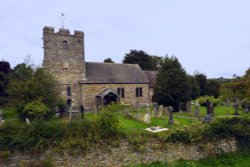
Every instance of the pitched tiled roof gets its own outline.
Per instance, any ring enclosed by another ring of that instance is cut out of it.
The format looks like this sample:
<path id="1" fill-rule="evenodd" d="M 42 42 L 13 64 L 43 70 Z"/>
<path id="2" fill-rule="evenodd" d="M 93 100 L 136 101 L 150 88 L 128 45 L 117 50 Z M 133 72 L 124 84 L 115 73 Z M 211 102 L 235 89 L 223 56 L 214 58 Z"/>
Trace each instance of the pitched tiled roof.
<path id="1" fill-rule="evenodd" d="M 86 80 L 81 82 L 84 83 L 109 83 L 113 84 L 130 83 L 139 83 L 137 84 L 144 83 L 149 83 L 148 78 L 146 77 L 144 73 L 139 66 L 140 65 L 134 64 L 124 64 L 104 63 L 100 63 L 86 62 Z"/>
<path id="2" fill-rule="evenodd" d="M 144 71 L 144 72 L 148 79 L 150 83 L 149 82 L 149 87 L 154 87 L 156 82 L 156 77 L 158 73 L 158 71 Z"/>

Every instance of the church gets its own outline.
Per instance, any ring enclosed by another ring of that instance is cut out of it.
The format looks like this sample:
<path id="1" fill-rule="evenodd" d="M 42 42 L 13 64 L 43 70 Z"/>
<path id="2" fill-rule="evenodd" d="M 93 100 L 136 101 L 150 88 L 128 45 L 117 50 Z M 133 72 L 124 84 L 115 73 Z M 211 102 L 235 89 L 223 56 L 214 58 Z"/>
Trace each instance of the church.
<path id="1" fill-rule="evenodd" d="M 67 105 L 77 110 L 82 106 L 84 106 L 85 110 L 93 110 L 93 108 L 103 106 L 112 103 L 122 103 L 134 106 L 147 106 L 151 103 L 152 95 L 152 88 L 153 86 L 151 81 L 152 73 L 148 71 L 144 71 L 136 64 L 127 64 L 105 63 L 87 62 L 85 61 L 84 38 L 84 33 L 81 31 L 74 31 L 74 34 L 70 34 L 69 29 L 60 29 L 57 33 L 53 27 L 43 27 L 43 44 L 44 52 L 43 67 L 57 79 L 60 85 L 62 97 L 66 100 Z"/>

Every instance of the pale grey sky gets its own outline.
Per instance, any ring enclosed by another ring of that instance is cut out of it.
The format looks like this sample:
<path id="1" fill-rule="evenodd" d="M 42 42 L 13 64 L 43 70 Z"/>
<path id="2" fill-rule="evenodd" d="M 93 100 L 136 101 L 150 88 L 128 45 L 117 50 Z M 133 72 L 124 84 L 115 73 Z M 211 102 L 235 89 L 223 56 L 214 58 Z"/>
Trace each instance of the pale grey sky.
<path id="1" fill-rule="evenodd" d="M 175 55 L 189 74 L 193 74 L 194 70 L 204 73 L 209 77 L 232 77 L 233 74 L 242 75 L 250 65 L 250 0 L 137 0 L 40 0 L 0 0 L 0 58 L 10 62 L 12 67 L 22 62 L 27 55 L 31 55 L 36 65 L 41 65 L 43 57 L 42 40 L 42 28 L 45 26 L 51 26 L 58 30 L 61 26 L 60 13 L 65 13 L 65 27 L 72 31 L 80 30 L 85 32 L 85 57 L 87 61 L 100 62 L 109 57 L 118 63 L 122 61 L 124 55 L 132 49 L 143 50 L 149 54 L 158 56 Z"/>

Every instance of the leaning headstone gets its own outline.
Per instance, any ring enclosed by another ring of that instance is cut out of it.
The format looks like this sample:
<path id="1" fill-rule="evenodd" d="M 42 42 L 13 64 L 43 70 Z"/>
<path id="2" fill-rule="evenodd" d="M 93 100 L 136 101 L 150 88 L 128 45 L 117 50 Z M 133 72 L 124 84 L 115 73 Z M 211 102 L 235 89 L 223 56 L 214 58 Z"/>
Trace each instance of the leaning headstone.
<path id="1" fill-rule="evenodd" d="M 163 106 L 161 105 L 160 104 L 158 113 L 157 117 L 161 117 L 163 112 Z"/>
<path id="2" fill-rule="evenodd" d="M 30 124 L 30 120 L 27 118 L 25 118 L 25 120 L 26 124 Z"/>
<path id="3" fill-rule="evenodd" d="M 169 120 L 168 122 L 171 126 L 174 122 L 172 113 L 173 111 L 173 107 L 171 106 L 168 107 L 169 115 Z"/>
<path id="4" fill-rule="evenodd" d="M 151 117 L 149 113 L 146 113 L 144 117 L 144 122 L 147 123 L 151 123 Z"/>

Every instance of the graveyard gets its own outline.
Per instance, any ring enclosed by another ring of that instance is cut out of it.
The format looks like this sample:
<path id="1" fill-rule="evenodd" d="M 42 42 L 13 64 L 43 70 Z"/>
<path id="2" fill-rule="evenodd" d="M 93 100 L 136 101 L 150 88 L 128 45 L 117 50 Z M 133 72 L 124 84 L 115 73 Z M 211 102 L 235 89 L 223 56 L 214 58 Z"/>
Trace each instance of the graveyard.
<path id="1" fill-rule="evenodd" d="M 129 153 L 124 150 L 118 151 L 127 154 L 134 154 L 135 158 L 128 158 L 128 162 L 146 163 L 146 164 L 161 160 L 165 162 L 164 158 L 175 155 L 171 160 L 177 160 L 182 157 L 185 159 L 198 159 L 213 155 L 221 154 L 220 149 L 222 149 L 226 152 L 235 152 L 237 143 L 243 144 L 246 148 L 249 138 L 250 113 L 241 108 L 238 109 L 238 115 L 234 115 L 236 109 L 232 106 L 215 106 L 211 122 L 204 122 L 204 119 L 207 114 L 207 108 L 199 105 L 199 114 L 195 113 L 195 104 L 193 103 L 189 112 L 185 111 L 173 112 L 171 117 L 167 107 L 159 106 L 157 110 L 152 106 L 138 108 L 120 104 L 114 104 L 107 106 L 96 112 L 88 112 L 84 113 L 84 117 L 73 117 L 70 121 L 68 116 L 60 118 L 54 117 L 46 121 L 31 121 L 33 120 L 20 121 L 15 111 L 10 109 L 2 111 L 2 122 L 0 126 L 0 142 L 1 152 L 1 156 L 10 157 L 16 155 L 7 150 L 23 151 L 29 154 L 35 151 L 39 155 L 43 155 L 45 151 L 49 149 L 51 154 L 57 154 L 63 151 L 64 158 L 71 157 L 73 160 L 75 155 L 82 155 L 81 163 L 86 163 L 85 155 L 92 156 L 91 149 L 102 149 L 100 156 L 106 155 L 107 149 L 111 157 L 116 157 L 123 156 L 111 150 L 118 149 L 123 149 L 128 147 Z M 198 149 L 191 154 L 183 150 L 192 150 L 198 143 L 203 143 L 204 150 L 197 155 Z M 151 159 L 145 161 L 137 160 L 146 156 L 151 148 L 155 154 L 151 155 Z M 118 164 L 129 164 L 118 158 L 111 160 Z M 58 165 L 60 161 L 56 157 L 58 156 L 53 156 L 53 162 Z M 237 135 L 242 135 L 243 143 L 238 142 Z M 222 141 L 226 140 L 221 147 L 216 142 Z M 92 157 L 93 164 L 101 162 L 96 162 L 95 158 Z M 163 129 L 158 132 L 154 132 L 155 129 Z M 182 150 L 180 155 L 176 147 Z M 161 149 L 170 151 L 162 153 Z M 67 149 L 70 153 L 64 153 Z M 240 150 L 239 145 L 236 150 Z M 160 154 L 160 157 L 154 156 Z M 209 150 L 205 155 L 203 151 L 207 152 Z M 24 156 L 22 159 L 28 158 Z M 184 145 L 178 143 L 184 143 Z"/>

